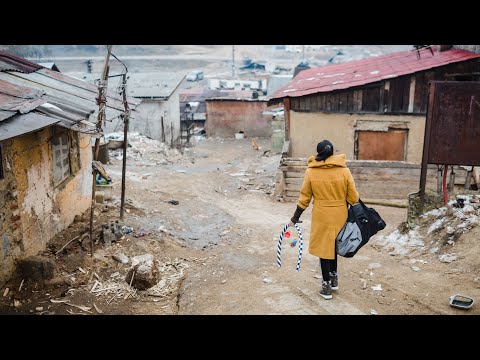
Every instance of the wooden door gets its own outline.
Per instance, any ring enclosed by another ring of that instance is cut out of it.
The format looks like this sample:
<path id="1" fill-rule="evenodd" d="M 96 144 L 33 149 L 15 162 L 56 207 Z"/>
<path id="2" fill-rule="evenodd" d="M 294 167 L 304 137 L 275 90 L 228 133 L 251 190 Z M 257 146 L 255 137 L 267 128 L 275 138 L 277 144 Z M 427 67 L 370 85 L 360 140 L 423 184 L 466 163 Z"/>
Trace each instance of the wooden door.
<path id="1" fill-rule="evenodd" d="M 390 130 L 386 132 L 380 131 L 358 131 L 357 154 L 357 160 L 381 160 L 404 161 L 406 160 L 406 152 L 407 130 Z"/>

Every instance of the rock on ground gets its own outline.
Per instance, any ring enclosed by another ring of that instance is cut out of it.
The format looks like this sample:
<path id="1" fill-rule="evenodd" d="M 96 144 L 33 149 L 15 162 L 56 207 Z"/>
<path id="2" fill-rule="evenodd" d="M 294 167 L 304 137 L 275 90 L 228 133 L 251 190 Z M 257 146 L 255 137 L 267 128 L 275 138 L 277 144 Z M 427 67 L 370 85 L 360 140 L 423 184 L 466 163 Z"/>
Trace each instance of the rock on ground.
<path id="1" fill-rule="evenodd" d="M 149 254 L 143 254 L 145 255 L 136 256 L 132 258 L 132 266 L 128 272 L 126 276 L 125 280 L 129 285 L 131 281 L 133 287 L 139 290 L 146 290 L 152 287 L 157 284 L 160 279 L 158 270 L 155 264 L 155 260 L 153 255 Z"/>

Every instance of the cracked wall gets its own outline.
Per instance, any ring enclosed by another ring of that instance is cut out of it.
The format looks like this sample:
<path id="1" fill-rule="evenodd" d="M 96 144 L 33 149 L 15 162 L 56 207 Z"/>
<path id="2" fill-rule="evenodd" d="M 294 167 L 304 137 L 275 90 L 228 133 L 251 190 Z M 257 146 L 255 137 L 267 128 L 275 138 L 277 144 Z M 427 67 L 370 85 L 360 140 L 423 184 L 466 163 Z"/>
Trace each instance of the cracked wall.
<path id="1" fill-rule="evenodd" d="M 15 261 L 36 254 L 40 251 L 44 250 L 48 241 L 59 232 L 67 227 L 73 222 L 75 215 L 81 214 L 89 208 L 91 201 L 91 185 L 92 187 L 90 137 L 80 134 L 77 140 L 80 154 L 79 159 L 80 166 L 77 172 L 71 175 L 59 185 L 55 186 L 53 180 L 53 166 L 50 142 L 52 131 L 48 128 L 40 131 L 25 135 L 3 142 L 5 163 L 9 165 L 5 167 L 5 179 L 0 180 L 0 205 L 3 210 L 0 214 L 0 240 L 2 245 L 0 273 L 0 285 L 7 280 L 9 275 L 14 269 Z"/>

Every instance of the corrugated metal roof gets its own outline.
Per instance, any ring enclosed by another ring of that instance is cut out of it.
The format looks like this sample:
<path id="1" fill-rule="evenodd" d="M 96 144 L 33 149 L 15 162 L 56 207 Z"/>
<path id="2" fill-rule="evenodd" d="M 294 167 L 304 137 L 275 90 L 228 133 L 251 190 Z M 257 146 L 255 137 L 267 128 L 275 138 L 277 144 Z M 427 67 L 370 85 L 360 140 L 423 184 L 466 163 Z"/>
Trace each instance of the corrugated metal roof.
<path id="1" fill-rule="evenodd" d="M 244 98 L 224 97 L 215 97 L 213 98 L 207 98 L 206 101 L 235 101 L 254 102 L 264 102 L 269 101 L 264 98 L 266 97 L 260 97 L 256 99 L 250 98 Z"/>
<path id="2" fill-rule="evenodd" d="M 27 113 L 31 111 L 47 101 L 48 100 L 43 99 L 44 91 L 34 89 L 27 87 L 15 85 L 3 80 L 0 80 L 0 110 L 5 111 L 2 115 L 2 120 L 14 115 L 16 112 Z"/>
<path id="3" fill-rule="evenodd" d="M 32 132 L 36 131 L 51 125 L 58 123 L 60 120 L 45 116 L 33 113 L 29 113 L 22 115 L 16 115 L 8 119 L 1 122 L 0 131 L 0 141 L 1 141 L 15 137 Z"/>
<path id="4" fill-rule="evenodd" d="M 185 74 L 173 73 L 131 73 L 127 88 L 128 95 L 139 98 L 169 98 L 185 77 Z"/>
<path id="5" fill-rule="evenodd" d="M 70 104 L 71 107 L 83 109 L 91 114 L 90 121 L 95 121 L 98 116 L 98 107 L 96 100 L 97 94 L 85 88 L 78 87 L 74 85 L 66 83 L 44 75 L 40 73 L 25 74 L 13 73 L 4 73 L 0 72 L 0 80 L 4 80 L 17 85 L 31 87 L 39 90 L 43 90 L 49 98 L 49 102 L 62 108 L 62 104 Z M 116 118 L 123 113 L 123 107 L 120 108 L 118 105 L 112 106 L 112 101 L 107 97 L 106 118 L 111 119 Z M 53 73 L 58 74 L 47 69 L 43 69 L 39 71 L 49 71 Z M 90 85 L 85 82 L 78 80 L 85 85 Z M 137 105 L 131 105 L 134 107 Z"/>
<path id="6" fill-rule="evenodd" d="M 12 116 L 16 114 L 16 112 L 14 111 L 8 111 L 0 110 L 0 122 L 11 117 Z"/>
<path id="7" fill-rule="evenodd" d="M 0 72 L 5 71 L 13 71 L 25 73 L 30 73 L 38 70 L 43 67 L 39 65 L 24 58 L 16 56 L 12 54 L 2 51 L 0 51 Z"/>
<path id="8" fill-rule="evenodd" d="M 253 90 L 221 90 L 203 89 L 199 92 L 196 88 L 192 89 L 181 89 L 179 92 L 180 102 L 191 101 L 203 101 L 208 98 L 221 97 L 246 98 L 252 98 Z"/>
<path id="9" fill-rule="evenodd" d="M 277 90 L 269 99 L 276 99 L 286 97 L 295 97 L 322 92 L 327 92 L 359 86 L 405 75 L 457 62 L 480 58 L 480 54 L 458 49 L 453 49 L 441 52 L 434 52 L 433 56 L 428 49 L 422 49 L 420 53 L 420 59 L 417 59 L 417 51 L 405 51 L 338 64 L 323 66 L 305 70 L 301 72 L 286 85 Z"/>

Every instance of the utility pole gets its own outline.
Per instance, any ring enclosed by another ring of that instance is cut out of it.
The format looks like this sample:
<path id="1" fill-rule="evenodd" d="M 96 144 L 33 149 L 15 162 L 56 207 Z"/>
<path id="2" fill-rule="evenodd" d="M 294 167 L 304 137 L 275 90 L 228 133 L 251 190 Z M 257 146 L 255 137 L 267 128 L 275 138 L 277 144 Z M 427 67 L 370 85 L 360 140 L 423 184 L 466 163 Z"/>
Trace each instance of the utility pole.
<path id="1" fill-rule="evenodd" d="M 105 111 L 106 109 L 106 96 L 108 81 L 109 66 L 109 62 L 112 46 L 113 45 L 107 45 L 107 51 L 102 77 L 98 85 L 99 93 L 97 100 L 99 106 L 98 119 L 97 117 L 96 129 L 97 133 L 102 133 L 102 122 L 106 121 Z M 96 179 L 96 172 L 95 167 L 92 166 L 93 179 L 92 186 L 92 197 L 90 219 L 90 245 L 91 255 L 93 258 L 93 219 L 95 203 Z M 93 159 L 95 162 L 98 158 L 99 148 L 100 142 L 100 138 L 97 137 L 95 141 L 95 147 Z"/>
<path id="2" fill-rule="evenodd" d="M 123 118 L 124 122 L 124 134 L 123 151 L 122 174 L 122 184 L 121 201 L 120 216 L 120 220 L 123 220 L 124 216 L 125 191 L 125 184 L 126 166 L 127 150 L 128 142 L 127 136 L 129 124 L 130 111 L 127 100 L 126 90 L 127 80 L 126 75 L 126 71 L 123 75 L 123 87 L 122 85 L 124 107 L 125 107 Z"/>
<path id="3" fill-rule="evenodd" d="M 235 45 L 232 45 L 232 77 L 235 78 Z"/>

